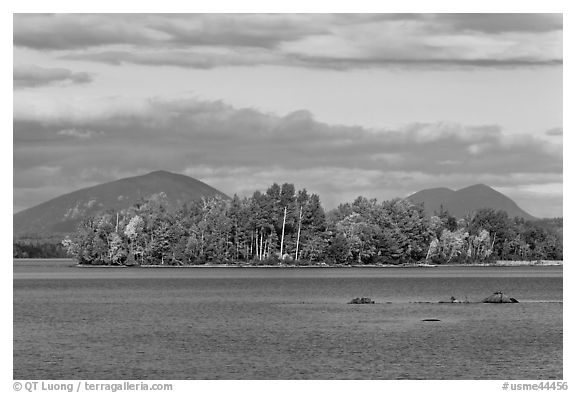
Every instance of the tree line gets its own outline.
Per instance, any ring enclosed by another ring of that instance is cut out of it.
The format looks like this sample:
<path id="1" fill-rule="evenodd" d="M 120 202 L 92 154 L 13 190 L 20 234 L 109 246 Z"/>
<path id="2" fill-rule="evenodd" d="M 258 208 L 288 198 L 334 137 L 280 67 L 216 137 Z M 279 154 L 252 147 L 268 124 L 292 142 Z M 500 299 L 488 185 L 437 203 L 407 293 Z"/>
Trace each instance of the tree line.
<path id="1" fill-rule="evenodd" d="M 68 258 L 67 251 L 61 243 L 61 239 L 55 242 L 43 239 L 34 240 L 24 239 L 20 239 L 13 243 L 13 258 Z"/>
<path id="2" fill-rule="evenodd" d="M 241 198 L 236 195 L 230 200 L 216 196 L 189 203 L 176 210 L 169 209 L 166 194 L 160 193 L 121 212 L 111 211 L 83 220 L 74 234 L 63 241 L 63 246 L 80 264 L 103 265 L 187 265 L 212 263 L 268 265 L 281 263 L 299 265 L 321 264 L 336 265 L 399 264 L 421 262 L 440 263 L 469 263 L 499 260 L 562 260 L 562 220 L 527 221 L 517 218 L 509 218 L 505 212 L 482 208 L 471 216 L 458 220 L 443 210 L 430 217 L 426 216 L 423 207 L 401 199 L 380 202 L 362 197 L 325 213 L 318 195 L 295 189 L 293 184 L 274 184 L 264 193 L 257 191 L 250 197 Z"/>

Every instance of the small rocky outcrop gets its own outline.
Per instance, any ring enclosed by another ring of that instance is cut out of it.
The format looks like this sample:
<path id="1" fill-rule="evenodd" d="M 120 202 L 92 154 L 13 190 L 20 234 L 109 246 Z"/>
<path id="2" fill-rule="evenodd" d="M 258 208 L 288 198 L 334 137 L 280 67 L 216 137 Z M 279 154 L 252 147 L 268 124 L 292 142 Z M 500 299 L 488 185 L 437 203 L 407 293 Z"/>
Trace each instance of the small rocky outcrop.
<path id="1" fill-rule="evenodd" d="M 371 299 L 367 297 L 363 297 L 359 298 L 355 298 L 351 300 L 348 304 L 374 304 L 375 302 Z"/>
<path id="2" fill-rule="evenodd" d="M 482 302 L 485 303 L 520 303 L 516 299 L 503 294 L 502 292 L 498 291 L 497 291 L 483 300 Z"/>
<path id="3" fill-rule="evenodd" d="M 463 302 L 457 299 L 453 296 L 451 296 L 449 300 L 442 300 L 438 302 L 440 303 L 463 303 Z"/>

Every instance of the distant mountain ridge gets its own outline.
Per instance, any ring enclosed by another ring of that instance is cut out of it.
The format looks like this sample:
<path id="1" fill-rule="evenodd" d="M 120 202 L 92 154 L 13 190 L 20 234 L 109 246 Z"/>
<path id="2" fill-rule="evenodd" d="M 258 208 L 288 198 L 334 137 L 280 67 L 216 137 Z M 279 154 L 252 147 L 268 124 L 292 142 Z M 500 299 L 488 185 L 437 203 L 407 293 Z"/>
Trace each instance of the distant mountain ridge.
<path id="1" fill-rule="evenodd" d="M 156 171 L 143 175 L 126 178 L 78 190 L 58 197 L 38 205 L 14 214 L 13 219 L 13 234 L 14 238 L 30 234 L 48 234 L 73 232 L 80 221 L 85 217 L 99 214 L 103 211 L 111 209 L 119 211 L 127 208 L 142 200 L 161 192 L 165 193 L 170 206 L 177 207 L 194 200 L 218 195 L 224 198 L 229 199 L 224 193 L 200 181 L 190 177 L 165 171 Z"/>
<path id="2" fill-rule="evenodd" d="M 13 217 L 13 235 L 15 239 L 28 235 L 50 235 L 73 232 L 80 221 L 85 217 L 96 215 L 106 210 L 120 211 L 161 192 L 165 192 L 169 206 L 174 208 L 203 197 L 219 196 L 229 199 L 226 194 L 200 181 L 190 177 L 165 171 L 156 171 L 143 175 L 126 178 L 74 191 L 17 213 Z M 461 218 L 481 208 L 491 208 L 505 211 L 511 217 L 520 217 L 530 220 L 538 219 L 524 211 L 510 198 L 486 185 L 478 184 L 455 191 L 445 187 L 422 190 L 405 198 L 414 203 L 423 204 L 427 214 L 431 215 L 444 209 L 456 217 Z"/>
<path id="3" fill-rule="evenodd" d="M 520 217 L 529 220 L 536 220 L 537 218 L 531 215 L 519 207 L 512 199 L 484 184 L 477 184 L 456 191 L 446 188 L 438 188 L 426 189 L 415 193 L 406 198 L 414 203 L 423 204 L 427 214 L 431 215 L 443 209 L 459 219 L 482 208 L 491 208 L 505 211 L 509 217 Z"/>

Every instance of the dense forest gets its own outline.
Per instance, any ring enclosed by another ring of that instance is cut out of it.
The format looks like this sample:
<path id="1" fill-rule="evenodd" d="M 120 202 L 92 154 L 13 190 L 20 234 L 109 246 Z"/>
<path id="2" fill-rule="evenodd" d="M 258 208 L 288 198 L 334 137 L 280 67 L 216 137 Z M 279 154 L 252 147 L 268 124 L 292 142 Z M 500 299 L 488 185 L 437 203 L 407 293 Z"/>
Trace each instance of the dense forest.
<path id="1" fill-rule="evenodd" d="M 423 207 L 401 199 L 380 202 L 362 197 L 325 213 L 318 195 L 295 189 L 294 185 L 286 183 L 282 185 L 274 184 L 264 193 L 257 191 L 251 197 L 227 199 L 216 197 L 187 204 L 174 212 L 167 208 L 165 195 L 159 194 L 122 212 L 110 212 L 83 220 L 75 234 L 62 242 L 68 253 L 81 264 L 102 265 L 187 265 L 191 264 L 314 265 L 346 265 L 426 263 L 483 263 L 499 260 L 562 260 L 562 219 L 530 221 L 508 217 L 505 212 L 483 209 L 464 219 L 457 219 L 444 210 L 431 217 L 425 216 Z"/>
<path id="2" fill-rule="evenodd" d="M 36 240 L 20 239 L 13 244 L 13 258 L 67 258 L 68 256 L 67 252 L 61 242 L 53 242 L 42 239 Z"/>
<path id="3" fill-rule="evenodd" d="M 69 257 L 65 248 L 62 243 L 62 235 L 40 235 L 28 234 L 13 241 L 13 258 L 65 258 Z"/>

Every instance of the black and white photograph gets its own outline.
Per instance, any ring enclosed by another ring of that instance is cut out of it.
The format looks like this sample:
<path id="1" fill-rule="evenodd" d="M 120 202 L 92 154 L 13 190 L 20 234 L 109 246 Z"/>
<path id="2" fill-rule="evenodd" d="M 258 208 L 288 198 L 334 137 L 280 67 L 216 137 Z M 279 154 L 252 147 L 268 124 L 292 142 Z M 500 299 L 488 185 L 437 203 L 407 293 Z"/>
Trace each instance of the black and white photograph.
<path id="1" fill-rule="evenodd" d="M 494 381 L 489 391 L 526 390 L 569 390 L 565 365 L 563 241 L 563 13 L 344 13 L 327 11 L 320 13 L 13 13 L 12 236 L 12 391 L 179 391 L 169 381 L 260 380 L 378 380 Z"/>

